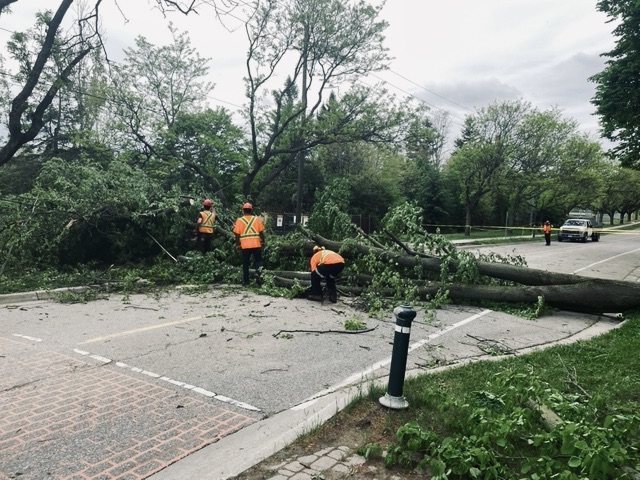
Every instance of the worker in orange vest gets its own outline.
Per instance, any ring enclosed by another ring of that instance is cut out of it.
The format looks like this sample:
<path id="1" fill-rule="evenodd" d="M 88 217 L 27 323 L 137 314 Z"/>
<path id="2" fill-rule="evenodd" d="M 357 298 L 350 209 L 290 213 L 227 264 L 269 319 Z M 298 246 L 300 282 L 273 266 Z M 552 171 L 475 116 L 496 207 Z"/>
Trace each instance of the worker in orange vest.
<path id="1" fill-rule="evenodd" d="M 194 230 L 196 234 L 196 247 L 205 255 L 210 249 L 214 231 L 215 213 L 212 200 L 206 198 L 202 203 L 202 209 L 197 217 Z"/>
<path id="2" fill-rule="evenodd" d="M 551 228 L 552 226 L 548 220 L 544 223 L 543 227 L 543 231 L 545 239 L 546 245 L 547 246 L 549 246 L 551 242 Z"/>
<path id="3" fill-rule="evenodd" d="M 242 256 L 242 285 L 249 285 L 249 270 L 252 258 L 253 256 L 253 267 L 256 271 L 256 281 L 261 284 L 259 269 L 262 263 L 262 248 L 265 244 L 264 227 L 262 220 L 257 216 L 253 214 L 253 207 L 251 203 L 246 202 L 242 205 L 243 215 L 236 219 L 233 230 L 236 246 L 241 252 Z"/>
<path id="4" fill-rule="evenodd" d="M 307 298 L 310 300 L 319 301 L 323 301 L 322 287 L 321 285 L 322 279 L 325 279 L 328 293 L 328 298 L 331 303 L 337 303 L 336 277 L 341 273 L 345 266 L 345 262 L 343 257 L 337 253 L 319 246 L 314 246 L 312 256 L 310 260 L 311 276 L 311 288 Z"/>

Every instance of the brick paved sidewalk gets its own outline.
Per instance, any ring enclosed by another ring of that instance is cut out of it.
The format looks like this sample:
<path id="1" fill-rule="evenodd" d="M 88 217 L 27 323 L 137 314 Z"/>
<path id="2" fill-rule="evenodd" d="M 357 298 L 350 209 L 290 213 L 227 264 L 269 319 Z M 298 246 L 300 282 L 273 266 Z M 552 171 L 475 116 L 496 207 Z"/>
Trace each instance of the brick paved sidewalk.
<path id="1" fill-rule="evenodd" d="M 0 419 L 0 480 L 19 478 L 23 480 L 39 480 L 44 478 L 77 480 L 98 479 L 102 480 L 113 479 L 128 480 L 143 479 L 197 450 L 258 420 L 259 415 L 230 408 L 213 400 L 203 400 L 131 375 L 109 365 L 90 364 L 81 359 L 46 350 L 40 346 L 0 337 L 0 404 L 2 408 Z"/>

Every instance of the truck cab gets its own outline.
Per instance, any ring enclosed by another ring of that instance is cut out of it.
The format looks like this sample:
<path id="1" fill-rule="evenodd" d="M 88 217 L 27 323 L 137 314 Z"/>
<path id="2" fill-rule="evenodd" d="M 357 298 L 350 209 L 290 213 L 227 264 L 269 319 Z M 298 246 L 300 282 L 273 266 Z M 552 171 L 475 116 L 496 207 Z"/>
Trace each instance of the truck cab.
<path id="1" fill-rule="evenodd" d="M 600 233 L 595 228 L 593 223 L 590 219 L 578 218 L 568 218 L 558 230 L 558 241 L 561 242 L 565 240 L 575 241 L 579 241 L 586 243 L 589 238 L 593 241 L 599 241 Z"/>

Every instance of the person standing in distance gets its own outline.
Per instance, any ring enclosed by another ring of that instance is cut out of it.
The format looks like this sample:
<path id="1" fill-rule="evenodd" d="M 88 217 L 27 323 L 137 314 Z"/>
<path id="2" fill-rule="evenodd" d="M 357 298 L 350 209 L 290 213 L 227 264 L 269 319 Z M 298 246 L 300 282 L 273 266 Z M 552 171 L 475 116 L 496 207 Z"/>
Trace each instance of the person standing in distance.
<path id="1" fill-rule="evenodd" d="M 194 230 L 196 234 L 196 244 L 197 248 L 202 254 L 206 254 L 210 249 L 213 236 L 215 217 L 215 211 L 213 207 L 213 203 L 209 198 L 202 201 L 202 209 L 197 217 Z"/>
<path id="2" fill-rule="evenodd" d="M 236 246 L 241 252 L 242 258 L 242 285 L 249 285 L 249 270 L 252 258 L 253 256 L 253 267 L 256 271 L 256 278 L 259 283 L 259 269 L 262 263 L 262 249 L 265 245 L 264 230 L 264 226 L 262 220 L 257 216 L 253 214 L 253 208 L 251 203 L 246 202 L 242 205 L 243 215 L 236 219 L 233 230 Z"/>
<path id="3" fill-rule="evenodd" d="M 318 246 L 314 246 L 312 256 L 310 260 L 311 276 L 311 289 L 307 298 L 310 300 L 319 301 L 323 300 L 321 281 L 325 278 L 328 292 L 328 298 L 331 303 L 337 303 L 337 298 L 336 277 L 341 273 L 345 266 L 344 258 L 337 253 Z"/>
<path id="4" fill-rule="evenodd" d="M 551 243 L 551 225 L 549 221 L 548 220 L 544 223 L 543 227 L 543 231 L 545 239 L 546 245 L 548 247 Z"/>

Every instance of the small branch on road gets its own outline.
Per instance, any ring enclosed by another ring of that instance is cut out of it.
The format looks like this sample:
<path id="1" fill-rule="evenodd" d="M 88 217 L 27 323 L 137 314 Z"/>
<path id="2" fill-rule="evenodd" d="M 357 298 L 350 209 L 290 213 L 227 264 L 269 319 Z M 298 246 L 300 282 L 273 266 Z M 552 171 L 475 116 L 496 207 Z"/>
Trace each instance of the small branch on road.
<path id="1" fill-rule="evenodd" d="M 282 369 L 284 368 L 279 369 L 273 368 L 275 369 L 270 369 L 263 371 L 260 372 L 260 374 L 262 374 L 274 372 L 286 372 L 290 370 L 288 369 Z"/>
<path id="2" fill-rule="evenodd" d="M 358 334 L 371 332 L 377 328 L 377 326 L 368 329 L 358 330 L 281 330 L 272 336 L 277 338 L 281 333 L 314 333 L 323 334 L 328 333 L 351 334 Z"/>
<path id="3" fill-rule="evenodd" d="M 467 334 L 467 336 L 474 339 L 478 341 L 477 347 L 484 352 L 490 355 L 515 355 L 516 351 L 508 346 L 501 342 L 496 340 L 488 339 Z"/>
<path id="4" fill-rule="evenodd" d="M 256 314 L 251 312 L 247 315 L 250 317 L 259 318 L 278 318 L 274 315 L 264 315 Z"/>

